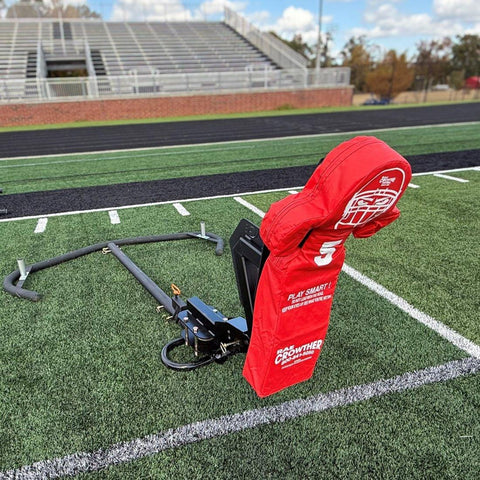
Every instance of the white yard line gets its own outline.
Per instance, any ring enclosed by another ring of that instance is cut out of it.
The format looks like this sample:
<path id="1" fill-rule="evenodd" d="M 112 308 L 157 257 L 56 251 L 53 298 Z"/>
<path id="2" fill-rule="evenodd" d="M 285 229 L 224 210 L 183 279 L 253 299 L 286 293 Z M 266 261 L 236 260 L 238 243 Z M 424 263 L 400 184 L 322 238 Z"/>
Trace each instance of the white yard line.
<path id="1" fill-rule="evenodd" d="M 457 172 L 478 171 L 480 170 L 480 166 L 475 166 L 477 167 L 465 167 L 461 168 L 444 170 L 440 170 L 425 172 L 413 173 L 412 176 L 414 177 L 421 176 L 425 176 L 432 175 L 453 173 Z"/>
<path id="2" fill-rule="evenodd" d="M 38 478 L 54 478 L 77 475 L 81 473 L 92 472 L 150 456 L 167 450 L 179 448 L 191 444 L 276 423 L 281 423 L 337 408 L 404 391 L 477 373 L 480 371 L 480 359 L 466 358 L 400 375 L 392 378 L 342 389 L 301 399 L 296 399 L 272 406 L 255 409 L 189 424 L 167 430 L 141 438 L 119 443 L 91 452 L 81 452 L 54 459 L 36 462 L 30 465 L 0 473 L 0 480 L 15 479 L 20 480 Z"/>
<path id="3" fill-rule="evenodd" d="M 123 155 L 109 156 L 98 157 L 102 152 L 91 153 L 87 152 L 67 154 L 58 154 L 29 157 L 13 157 L 0 159 L 0 162 L 26 160 L 40 158 L 45 158 L 66 157 L 84 155 L 96 155 L 92 158 L 77 158 L 47 162 L 42 162 L 6 165 L 1 165 L 0 169 L 39 166 L 62 164 L 90 162 L 101 162 L 113 160 L 120 160 L 129 158 L 129 154 L 132 150 L 122 150 L 107 152 L 103 152 L 104 154 L 113 153 L 127 152 Z M 209 149 L 190 150 L 191 146 L 188 146 L 185 154 L 190 155 L 200 153 L 232 151 L 237 150 L 254 148 L 251 146 L 243 146 L 239 145 L 234 147 Z M 158 156 L 179 155 L 179 152 L 154 152 L 145 153 L 136 153 L 135 159 Z M 168 147 L 150 147 L 157 149 L 170 148 L 174 148 L 173 145 Z M 140 149 L 143 150 L 150 150 L 148 149 Z M 196 146 L 202 146 L 200 144 Z M 181 148 L 181 146 L 176 147 Z"/>
<path id="4" fill-rule="evenodd" d="M 410 183 L 409 182 L 408 187 L 416 189 L 420 188 L 419 186 L 415 184 Z"/>
<path id="5" fill-rule="evenodd" d="M 103 212 L 111 210 L 134 209 L 132 208 L 148 207 L 164 205 L 170 205 L 174 203 L 184 203 L 207 200 L 212 200 L 228 198 L 232 198 L 238 196 L 244 196 L 269 193 L 282 192 L 286 191 L 292 188 L 292 187 L 287 188 L 283 188 L 239 193 L 210 196 L 192 198 L 188 199 L 181 199 L 164 201 L 149 203 L 121 206 L 112 206 L 104 208 L 62 212 L 48 214 L 28 216 L 0 219 L 0 223 L 25 220 L 36 219 L 44 217 L 48 218 L 53 217 L 67 216 L 90 213 Z M 304 188 L 302 187 L 293 187 L 294 188 Z"/>
<path id="6" fill-rule="evenodd" d="M 45 232 L 48 221 L 48 218 L 39 218 L 36 227 L 34 231 L 34 233 L 38 234 L 39 233 L 43 233 Z"/>
<path id="7" fill-rule="evenodd" d="M 119 215 L 117 211 L 118 210 L 110 210 L 108 212 L 111 224 L 115 225 L 116 224 L 120 224 L 121 222 Z"/>
<path id="8" fill-rule="evenodd" d="M 190 212 L 180 203 L 173 203 L 173 206 L 181 216 L 189 216 L 190 214 Z"/>
<path id="9" fill-rule="evenodd" d="M 462 183 L 467 183 L 470 181 L 465 179 L 451 176 L 443 173 L 434 173 L 433 176 L 445 179 Z"/>
<path id="10" fill-rule="evenodd" d="M 265 216 L 265 212 L 259 209 L 255 206 L 242 198 L 242 197 L 237 196 L 233 198 L 239 203 L 247 208 L 256 214 L 263 218 Z"/>

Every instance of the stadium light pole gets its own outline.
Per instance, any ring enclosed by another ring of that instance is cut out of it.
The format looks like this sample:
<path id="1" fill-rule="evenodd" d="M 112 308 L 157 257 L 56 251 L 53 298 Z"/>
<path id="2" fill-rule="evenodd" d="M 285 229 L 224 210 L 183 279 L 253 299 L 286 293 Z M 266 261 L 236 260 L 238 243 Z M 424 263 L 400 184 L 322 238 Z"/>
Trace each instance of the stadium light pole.
<path id="1" fill-rule="evenodd" d="M 316 58 L 315 69 L 317 73 L 317 75 L 320 71 L 320 63 L 321 41 L 322 24 L 323 6 L 323 0 L 319 0 L 318 13 L 318 36 L 316 50 Z"/>

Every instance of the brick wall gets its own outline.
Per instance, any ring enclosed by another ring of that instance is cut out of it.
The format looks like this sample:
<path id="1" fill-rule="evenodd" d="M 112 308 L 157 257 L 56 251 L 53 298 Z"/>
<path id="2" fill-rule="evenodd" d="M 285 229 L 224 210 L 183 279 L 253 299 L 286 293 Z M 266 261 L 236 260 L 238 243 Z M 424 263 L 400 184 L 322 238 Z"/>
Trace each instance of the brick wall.
<path id="1" fill-rule="evenodd" d="M 55 102 L 36 104 L 12 104 L 0 105 L 0 126 L 13 126 L 51 124 L 71 122 L 140 119 L 179 116 L 264 111 L 268 111 L 286 107 L 307 108 L 334 106 L 346 106 L 352 104 L 353 90 L 349 87 L 342 88 L 322 88 L 265 92 L 255 92 L 228 94 L 186 95 L 175 97 L 155 97 L 141 98 Z"/>

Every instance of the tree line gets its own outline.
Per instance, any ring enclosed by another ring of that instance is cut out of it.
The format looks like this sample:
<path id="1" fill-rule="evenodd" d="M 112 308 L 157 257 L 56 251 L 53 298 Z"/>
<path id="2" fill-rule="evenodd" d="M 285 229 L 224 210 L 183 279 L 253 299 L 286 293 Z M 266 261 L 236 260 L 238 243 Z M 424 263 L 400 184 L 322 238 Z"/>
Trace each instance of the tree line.
<path id="1" fill-rule="evenodd" d="M 320 63 L 322 67 L 347 66 L 351 68 L 351 81 L 356 93 L 372 93 L 384 99 L 391 99 L 400 93 L 407 90 L 426 91 L 440 85 L 459 90 L 465 87 L 480 88 L 480 36 L 472 34 L 459 35 L 454 38 L 446 37 L 440 40 L 422 41 L 416 45 L 416 51 L 412 58 L 408 58 L 406 53 L 398 53 L 395 49 L 383 52 L 379 46 L 370 44 L 365 36 L 351 37 L 340 52 L 340 60 L 336 60 L 331 57 L 328 47 L 331 39 L 331 34 L 327 34 L 327 41 L 322 43 L 320 51 Z M 290 41 L 282 40 L 310 61 L 310 67 L 314 66 L 316 61 L 312 47 L 303 42 L 301 35 L 297 35 Z M 473 78 L 477 77 L 476 81 L 467 82 Z"/>
<path id="2" fill-rule="evenodd" d="M 4 0 L 0 0 L 0 10 L 5 7 L 6 11 L 5 17 L 8 18 L 101 18 L 100 14 L 90 9 L 86 4 L 78 5 L 65 4 L 62 0 L 50 0 L 47 4 L 40 0 L 19 0 L 7 7 Z"/>

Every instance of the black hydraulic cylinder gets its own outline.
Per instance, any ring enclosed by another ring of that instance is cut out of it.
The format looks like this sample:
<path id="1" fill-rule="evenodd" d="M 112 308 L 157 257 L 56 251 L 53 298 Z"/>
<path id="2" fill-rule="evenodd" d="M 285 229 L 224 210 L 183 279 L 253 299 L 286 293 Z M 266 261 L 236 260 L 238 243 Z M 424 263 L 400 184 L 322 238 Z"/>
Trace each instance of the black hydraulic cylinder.
<path id="1" fill-rule="evenodd" d="M 107 246 L 111 252 L 130 272 L 147 291 L 164 307 L 166 311 L 173 315 L 175 311 L 172 303 L 172 299 L 125 254 L 115 243 L 111 242 Z"/>

